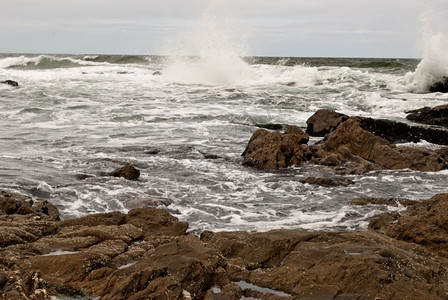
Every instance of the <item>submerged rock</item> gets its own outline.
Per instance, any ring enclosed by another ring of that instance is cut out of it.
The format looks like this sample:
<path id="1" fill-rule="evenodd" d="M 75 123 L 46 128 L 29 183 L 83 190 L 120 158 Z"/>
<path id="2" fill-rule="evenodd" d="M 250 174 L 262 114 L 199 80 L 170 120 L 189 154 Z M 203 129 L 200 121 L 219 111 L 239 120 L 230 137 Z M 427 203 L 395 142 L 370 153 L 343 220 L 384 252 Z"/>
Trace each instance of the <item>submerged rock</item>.
<path id="1" fill-rule="evenodd" d="M 129 180 L 134 180 L 138 179 L 140 175 L 140 171 L 137 169 L 131 164 L 125 164 L 123 167 L 119 168 L 108 174 L 109 176 L 118 177 L 122 177 Z"/>
<path id="2" fill-rule="evenodd" d="M 19 86 L 18 82 L 11 80 L 7 80 L 5 81 L 1 81 L 0 83 L 6 84 L 14 87 L 18 87 Z"/>
<path id="3" fill-rule="evenodd" d="M 431 125 L 436 125 L 441 126 L 448 127 L 448 105 L 443 105 L 437 106 L 433 108 L 425 107 L 417 110 L 406 112 L 409 113 L 406 117 L 409 120 L 420 123 Z"/>

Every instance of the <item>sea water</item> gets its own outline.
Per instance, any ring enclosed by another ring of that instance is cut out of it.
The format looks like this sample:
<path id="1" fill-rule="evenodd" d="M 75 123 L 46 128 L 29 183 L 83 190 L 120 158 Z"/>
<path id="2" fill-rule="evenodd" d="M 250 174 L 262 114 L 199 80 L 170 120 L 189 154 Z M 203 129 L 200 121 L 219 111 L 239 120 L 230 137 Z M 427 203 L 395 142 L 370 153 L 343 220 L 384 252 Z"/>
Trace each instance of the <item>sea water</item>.
<path id="1" fill-rule="evenodd" d="M 355 176 L 345 176 L 355 183 L 346 187 L 322 187 L 301 183 L 306 176 L 335 177 L 334 171 L 323 167 L 307 165 L 274 171 L 262 171 L 242 166 L 241 154 L 259 123 L 274 123 L 306 127 L 306 121 L 317 109 L 326 108 L 347 114 L 407 122 L 405 111 L 448 103 L 448 95 L 416 91 L 422 60 L 403 59 L 223 57 L 214 66 L 213 57 L 72 55 L 34 55 L 4 54 L 0 57 L 0 81 L 10 79 L 19 82 L 19 88 L 0 83 L 0 188 L 48 200 L 59 208 L 62 218 L 72 218 L 94 213 L 114 211 L 127 211 L 132 208 L 158 205 L 189 224 L 191 231 L 214 230 L 238 230 L 261 231 L 276 228 L 301 228 L 313 230 L 364 230 L 371 218 L 384 212 L 404 209 L 400 207 L 372 205 L 359 207 L 348 204 L 356 196 L 426 198 L 446 191 L 447 171 L 429 173 L 406 170 L 374 172 Z M 140 178 L 135 181 L 101 175 L 120 167 L 117 161 L 131 163 L 142 172 Z M 83 180 L 76 179 L 75 174 L 87 174 L 93 176 Z M 439 147 L 422 141 L 423 146 Z"/>

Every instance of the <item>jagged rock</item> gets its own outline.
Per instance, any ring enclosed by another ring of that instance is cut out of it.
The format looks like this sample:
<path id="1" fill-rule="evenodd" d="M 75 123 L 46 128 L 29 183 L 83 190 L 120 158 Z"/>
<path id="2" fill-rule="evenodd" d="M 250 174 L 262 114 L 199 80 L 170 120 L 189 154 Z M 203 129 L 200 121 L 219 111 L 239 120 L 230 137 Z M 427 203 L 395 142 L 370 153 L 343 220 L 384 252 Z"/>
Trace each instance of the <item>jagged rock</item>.
<path id="1" fill-rule="evenodd" d="M 0 83 L 6 84 L 14 87 L 18 87 L 19 86 L 18 82 L 11 80 L 4 80 L 6 81 L 1 81 Z"/>
<path id="2" fill-rule="evenodd" d="M 108 174 L 109 176 L 118 177 L 122 177 L 129 180 L 134 180 L 138 179 L 140 175 L 140 171 L 137 169 L 131 164 L 127 164 L 120 168 L 119 168 Z"/>
<path id="3" fill-rule="evenodd" d="M 363 129 L 361 125 L 362 119 L 353 117 L 342 124 L 329 135 L 326 141 L 322 143 L 322 148 L 325 152 L 334 153 L 341 157 L 356 156 L 367 161 L 389 169 L 403 169 L 407 168 L 420 171 L 439 171 L 447 168 L 448 164 L 446 160 L 436 152 L 429 149 L 418 147 L 399 147 L 376 135 L 369 131 Z M 348 155 L 343 155 L 348 151 Z"/>
<path id="4" fill-rule="evenodd" d="M 343 114 L 332 111 L 325 109 L 321 109 L 317 111 L 306 121 L 307 125 L 306 133 L 312 136 L 324 136 L 335 129 L 342 123 L 348 119 L 349 117 Z"/>
<path id="5" fill-rule="evenodd" d="M 34 200 L 30 197 L 21 194 L 15 193 L 11 193 L 0 189 L 0 214 L 4 213 L 9 215 L 14 214 L 24 215 L 47 216 L 55 220 L 59 220 L 59 213 L 56 207 L 52 204 L 46 200 L 42 199 L 38 199 Z"/>
<path id="6" fill-rule="evenodd" d="M 135 209 L 126 214 L 118 212 L 90 215 L 82 218 L 60 221 L 34 215 L 6 214 L 0 215 L 0 299 L 48 299 L 55 294 L 110 299 L 239 299 L 243 296 L 269 299 L 445 299 L 448 292 L 448 263 L 446 245 L 447 238 L 445 217 L 448 212 L 448 194 L 443 194 L 413 205 L 401 217 L 398 213 L 386 214 L 371 223 L 371 227 L 382 232 L 311 232 L 300 230 L 276 230 L 255 233 L 241 232 L 203 232 L 200 237 L 186 233 L 187 225 L 161 209 Z M 269 289 L 240 288 L 235 282 L 241 281 Z M 12 198 L 19 202 L 27 197 L 13 193 Z M 396 234 L 401 241 L 385 236 Z M 275 290 L 283 292 L 279 297 Z"/>
<path id="7" fill-rule="evenodd" d="M 435 259 L 422 247 L 397 241 L 371 232 L 341 233 L 308 232 L 297 230 L 273 230 L 268 232 L 251 234 L 244 232 L 204 232 L 201 236 L 201 240 L 210 246 L 216 247 L 228 259 L 227 271 L 235 281 L 243 280 L 261 287 L 267 287 L 287 293 L 299 299 L 338 299 L 339 295 L 356 296 L 352 299 L 443 299 L 448 289 L 448 275 L 440 263 L 447 261 Z"/>
<path id="8" fill-rule="evenodd" d="M 437 106 L 433 108 L 425 107 L 417 110 L 406 112 L 409 113 L 406 117 L 409 120 L 420 123 L 448 127 L 448 104 L 444 105 Z"/>
<path id="9" fill-rule="evenodd" d="M 369 227 L 381 233 L 396 239 L 423 245 L 429 250 L 437 254 L 448 258 L 448 228 L 446 220 L 448 213 L 448 194 L 439 194 L 425 201 L 420 202 L 408 207 L 406 211 L 402 214 L 392 213 L 386 213 L 375 219 L 371 223 Z"/>
<path id="10" fill-rule="evenodd" d="M 308 143 L 309 136 L 298 127 L 294 126 L 295 127 L 288 127 L 284 133 L 268 131 L 269 130 L 259 129 L 254 133 L 242 155 L 245 158 L 242 164 L 260 169 L 271 169 L 285 168 L 289 166 L 301 163 L 303 160 L 303 152 L 300 145 Z"/>
<path id="11" fill-rule="evenodd" d="M 434 93 L 434 92 L 447 93 L 448 91 L 448 77 L 444 76 L 443 79 L 433 84 L 428 88 L 429 92 Z"/>

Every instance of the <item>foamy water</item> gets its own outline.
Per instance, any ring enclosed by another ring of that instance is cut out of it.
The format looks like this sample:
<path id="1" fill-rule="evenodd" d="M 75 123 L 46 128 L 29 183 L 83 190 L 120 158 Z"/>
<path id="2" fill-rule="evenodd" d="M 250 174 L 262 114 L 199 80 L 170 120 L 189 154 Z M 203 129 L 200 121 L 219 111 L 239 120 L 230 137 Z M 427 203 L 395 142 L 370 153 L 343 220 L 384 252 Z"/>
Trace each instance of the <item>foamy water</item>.
<path id="1" fill-rule="evenodd" d="M 2 147 L 0 153 L 0 187 L 47 199 L 60 209 L 63 219 L 99 212 L 122 211 L 157 203 L 181 219 L 189 222 L 191 231 L 212 230 L 267 230 L 275 227 L 335 230 L 365 230 L 370 218 L 384 212 L 404 209 L 400 207 L 376 206 L 357 207 L 348 205 L 351 199 L 357 196 L 425 198 L 446 191 L 447 172 L 427 173 L 408 171 L 387 171 L 347 177 L 355 182 L 347 187 L 319 187 L 301 183 L 307 176 L 336 176 L 331 169 L 313 166 L 268 172 L 243 167 L 241 155 L 258 123 L 275 123 L 305 127 L 307 118 L 320 108 L 333 109 L 346 114 L 386 118 L 405 121 L 405 110 L 448 103 L 448 95 L 412 93 L 415 83 L 423 69 L 418 60 L 242 58 L 230 55 L 216 62 L 209 56 L 191 58 L 183 57 L 1 55 L 0 60 L 0 80 L 11 79 L 19 82 L 19 89 L 0 84 L 0 115 Z M 112 161 L 131 162 L 141 171 L 141 177 L 136 181 L 100 176 L 120 166 Z M 94 176 L 79 181 L 73 176 L 80 173 Z M 207 159 L 207 154 L 218 155 L 219 159 Z"/>

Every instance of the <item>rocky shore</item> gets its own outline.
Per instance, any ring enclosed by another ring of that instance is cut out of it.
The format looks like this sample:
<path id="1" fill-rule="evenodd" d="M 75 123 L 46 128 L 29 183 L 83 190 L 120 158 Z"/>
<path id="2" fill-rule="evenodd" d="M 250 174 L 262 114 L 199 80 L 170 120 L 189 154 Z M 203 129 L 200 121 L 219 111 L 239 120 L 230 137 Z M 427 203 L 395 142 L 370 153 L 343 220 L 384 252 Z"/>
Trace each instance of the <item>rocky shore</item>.
<path id="1" fill-rule="evenodd" d="M 60 220 L 57 208 L 44 199 L 33 199 L 25 195 L 0 190 L 0 299 L 50 299 L 54 296 L 78 298 L 121 299 L 328 299 L 343 300 L 406 299 L 448 299 L 448 228 L 446 218 L 448 214 L 448 193 L 421 200 L 385 198 L 354 198 L 350 205 L 398 205 L 407 207 L 402 213 L 385 213 L 371 220 L 368 230 L 363 232 L 331 232 L 279 229 L 266 232 L 202 232 L 200 236 L 188 233 L 188 225 L 160 208 L 134 208 L 126 214 L 119 212 L 96 214 L 74 219 Z M 400 169 L 407 168 L 418 171 L 440 171 L 448 168 L 448 132 L 441 128 L 416 126 L 385 120 L 346 116 L 332 111 L 320 110 L 309 119 L 306 132 L 295 126 L 290 126 L 283 132 L 260 129 L 255 132 L 243 154 L 245 166 L 263 169 L 275 169 L 306 164 L 326 166 L 341 176 L 345 174 L 359 174 L 373 170 Z M 141 173 L 131 165 L 124 163 L 122 168 L 103 175 L 136 180 Z M 306 178 L 305 183 L 330 186 L 351 184 L 350 179 Z M 443 146 L 435 150 L 412 146 L 398 146 L 396 142 L 415 142 L 423 139 Z M 309 146 L 309 135 L 324 137 L 320 142 Z M 440 107 L 435 116 L 440 119 Z M 90 175 L 80 174 L 80 180 Z"/>
<path id="2" fill-rule="evenodd" d="M 440 194 L 424 201 L 400 201 L 409 206 L 404 213 L 386 213 L 372 220 L 367 232 L 316 232 L 282 229 L 256 233 L 240 232 L 204 232 L 199 236 L 187 233 L 188 224 L 181 222 L 162 209 L 152 208 L 133 209 L 126 214 L 118 212 L 90 215 L 82 218 L 60 221 L 53 206 L 43 200 L 34 201 L 23 195 L 1 191 L 0 196 L 0 279 L 1 299 L 49 299 L 53 295 L 77 297 L 98 297 L 102 299 L 240 299 L 244 296 L 262 299 L 448 299 L 448 230 L 446 224 L 448 209 L 448 194 Z M 354 205 L 388 201 L 398 203 L 397 199 L 364 199 L 355 201 Z"/>

